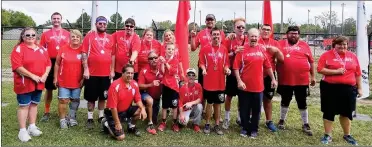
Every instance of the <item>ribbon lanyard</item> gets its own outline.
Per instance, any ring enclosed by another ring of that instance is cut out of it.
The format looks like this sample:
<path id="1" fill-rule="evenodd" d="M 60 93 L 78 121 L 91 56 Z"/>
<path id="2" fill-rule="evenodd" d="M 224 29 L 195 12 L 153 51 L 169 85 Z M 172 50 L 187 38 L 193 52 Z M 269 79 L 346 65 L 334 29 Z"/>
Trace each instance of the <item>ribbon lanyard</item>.
<path id="1" fill-rule="evenodd" d="M 102 50 L 104 49 L 106 42 L 107 35 L 108 34 L 104 33 L 104 37 L 102 42 L 101 39 L 98 34 L 97 32 L 96 35 L 97 37 L 98 35 L 98 39 L 96 40 L 99 47 L 103 49 Z"/>
<path id="2" fill-rule="evenodd" d="M 54 38 L 54 41 L 55 39 L 57 46 L 56 47 L 57 51 L 59 48 L 60 42 L 62 38 L 62 30 L 59 31 L 59 35 L 57 37 L 56 33 L 57 34 L 55 29 L 52 29 L 53 34 Z"/>
<path id="3" fill-rule="evenodd" d="M 132 37 L 133 39 L 133 34 L 128 38 L 130 39 L 126 39 L 125 33 L 124 31 L 124 36 L 125 40 L 124 40 L 126 44 L 126 52 L 129 52 L 129 48 L 131 47 Z"/>
<path id="4" fill-rule="evenodd" d="M 346 68 L 346 54 L 345 52 L 345 57 L 343 61 L 342 59 L 335 49 L 333 49 L 334 54 L 336 58 L 343 67 L 344 68 Z"/>
<path id="5" fill-rule="evenodd" d="M 218 48 L 216 53 L 213 46 L 212 47 L 212 53 L 213 61 L 215 65 L 214 67 L 216 68 L 218 61 L 217 62 L 218 54 L 221 46 L 219 43 Z"/>
<path id="6" fill-rule="evenodd" d="M 295 44 L 292 46 L 291 47 L 288 43 L 288 41 L 286 41 L 286 45 L 285 50 L 286 48 L 287 53 L 286 57 L 290 57 L 290 53 L 295 49 L 293 48 L 298 48 L 298 45 L 299 41 Z"/>

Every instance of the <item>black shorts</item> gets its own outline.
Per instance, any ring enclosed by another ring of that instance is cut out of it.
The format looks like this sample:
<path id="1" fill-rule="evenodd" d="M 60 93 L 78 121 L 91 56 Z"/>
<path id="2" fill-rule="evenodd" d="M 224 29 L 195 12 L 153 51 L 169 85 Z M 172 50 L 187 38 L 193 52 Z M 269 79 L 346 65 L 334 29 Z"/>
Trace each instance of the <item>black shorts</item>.
<path id="1" fill-rule="evenodd" d="M 219 104 L 224 103 L 225 99 L 225 96 L 223 91 L 211 91 L 205 90 L 204 93 L 206 95 L 202 95 L 205 96 L 203 97 L 207 99 L 207 103 L 210 104 Z"/>
<path id="2" fill-rule="evenodd" d="M 199 66 L 198 71 L 198 82 L 203 88 L 203 77 L 202 70 Z"/>
<path id="3" fill-rule="evenodd" d="M 98 100 L 107 100 L 109 85 L 110 87 L 111 82 L 110 78 L 108 76 L 106 77 L 90 76 L 89 79 L 85 79 L 84 82 L 85 87 L 84 90 L 84 99 L 88 101 L 89 102 L 94 102 Z"/>
<path id="4" fill-rule="evenodd" d="M 283 97 L 283 96 L 286 97 L 292 97 L 294 92 L 296 97 L 305 97 L 310 96 L 310 90 L 308 85 L 302 85 L 292 86 L 282 85 L 278 85 L 277 92 L 279 94 Z"/>
<path id="5" fill-rule="evenodd" d="M 334 84 L 328 83 L 324 81 L 320 81 L 320 90 L 321 106 L 321 110 L 324 114 L 325 115 L 327 120 L 334 121 L 334 116 L 339 114 L 345 117 L 347 117 L 351 120 L 353 119 L 352 115 L 353 111 L 355 111 L 357 92 L 357 88 L 354 86 L 342 84 Z"/>
<path id="6" fill-rule="evenodd" d="M 121 76 L 122 78 L 122 73 L 115 72 L 114 80 L 119 79 Z M 138 82 L 138 73 L 134 73 L 133 79 Z"/>
<path id="7" fill-rule="evenodd" d="M 51 59 L 51 68 L 45 83 L 45 89 L 50 90 L 55 90 L 58 88 L 53 84 L 54 76 L 54 68 L 56 60 L 55 58 L 51 58 L 50 61 Z"/>
<path id="8" fill-rule="evenodd" d="M 104 111 L 104 116 L 106 119 L 108 124 L 108 128 L 115 136 L 116 137 L 123 135 L 124 133 L 123 129 L 121 130 L 120 131 L 115 129 L 115 122 L 112 116 L 111 110 L 107 108 Z M 129 119 L 130 121 L 130 118 L 134 117 L 135 112 L 138 110 L 138 106 L 130 106 L 127 110 L 127 111 L 122 112 L 118 112 L 118 116 L 121 122 L 128 122 Z"/>
<path id="9" fill-rule="evenodd" d="M 162 108 L 164 109 L 173 108 L 177 108 L 178 106 L 179 93 L 176 91 L 168 87 L 163 85 L 162 92 L 163 92 L 162 95 Z"/>
<path id="10" fill-rule="evenodd" d="M 227 76 L 226 83 L 225 94 L 232 97 L 237 95 L 238 93 L 238 87 L 236 78 L 233 74 L 229 74 L 231 75 Z"/>
<path id="11" fill-rule="evenodd" d="M 270 77 L 271 76 L 266 76 L 264 79 L 264 88 L 263 95 L 264 93 L 264 98 L 266 98 L 270 100 L 273 98 L 275 92 L 275 88 L 271 88 L 271 81 L 272 81 Z"/>

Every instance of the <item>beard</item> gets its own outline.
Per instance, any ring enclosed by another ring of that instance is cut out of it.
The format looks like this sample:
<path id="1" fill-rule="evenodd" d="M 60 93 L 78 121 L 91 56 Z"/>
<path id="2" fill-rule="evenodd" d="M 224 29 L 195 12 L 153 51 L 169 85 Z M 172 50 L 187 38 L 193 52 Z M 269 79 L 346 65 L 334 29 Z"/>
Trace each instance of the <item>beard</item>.
<path id="1" fill-rule="evenodd" d="M 297 43 L 299 39 L 294 37 L 291 37 L 286 39 L 289 41 L 287 42 L 292 45 Z"/>
<path id="2" fill-rule="evenodd" d="M 106 29 L 102 28 L 97 28 L 97 32 L 102 33 L 106 32 Z"/>

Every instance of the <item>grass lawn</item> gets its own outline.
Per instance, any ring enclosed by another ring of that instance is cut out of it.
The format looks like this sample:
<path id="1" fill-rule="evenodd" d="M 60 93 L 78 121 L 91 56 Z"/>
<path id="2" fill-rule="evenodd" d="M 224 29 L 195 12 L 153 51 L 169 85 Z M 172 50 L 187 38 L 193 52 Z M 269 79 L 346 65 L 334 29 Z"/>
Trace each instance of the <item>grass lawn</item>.
<path id="1" fill-rule="evenodd" d="M 2 60 L 1 58 L 2 63 L 1 67 L 5 69 L 6 68 L 11 68 L 10 59 L 9 60 L 11 52 L 18 41 L 19 40 L 2 40 L 1 47 L 1 54 Z"/>

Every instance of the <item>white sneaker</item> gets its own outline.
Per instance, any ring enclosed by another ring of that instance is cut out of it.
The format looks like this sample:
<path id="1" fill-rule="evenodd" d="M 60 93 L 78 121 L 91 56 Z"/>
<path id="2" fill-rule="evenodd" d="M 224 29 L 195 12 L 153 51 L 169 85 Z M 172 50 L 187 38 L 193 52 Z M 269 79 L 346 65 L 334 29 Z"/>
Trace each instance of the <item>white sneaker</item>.
<path id="1" fill-rule="evenodd" d="M 226 118 L 224 122 L 223 120 L 223 123 L 222 128 L 224 129 L 228 129 L 230 124 L 229 120 L 227 119 Z"/>
<path id="2" fill-rule="evenodd" d="M 31 138 L 28 132 L 26 131 L 19 131 L 18 137 L 21 142 L 28 142 Z"/>
<path id="3" fill-rule="evenodd" d="M 40 136 L 42 133 L 39 128 L 35 126 L 36 127 L 28 127 L 28 131 L 31 136 Z"/>

